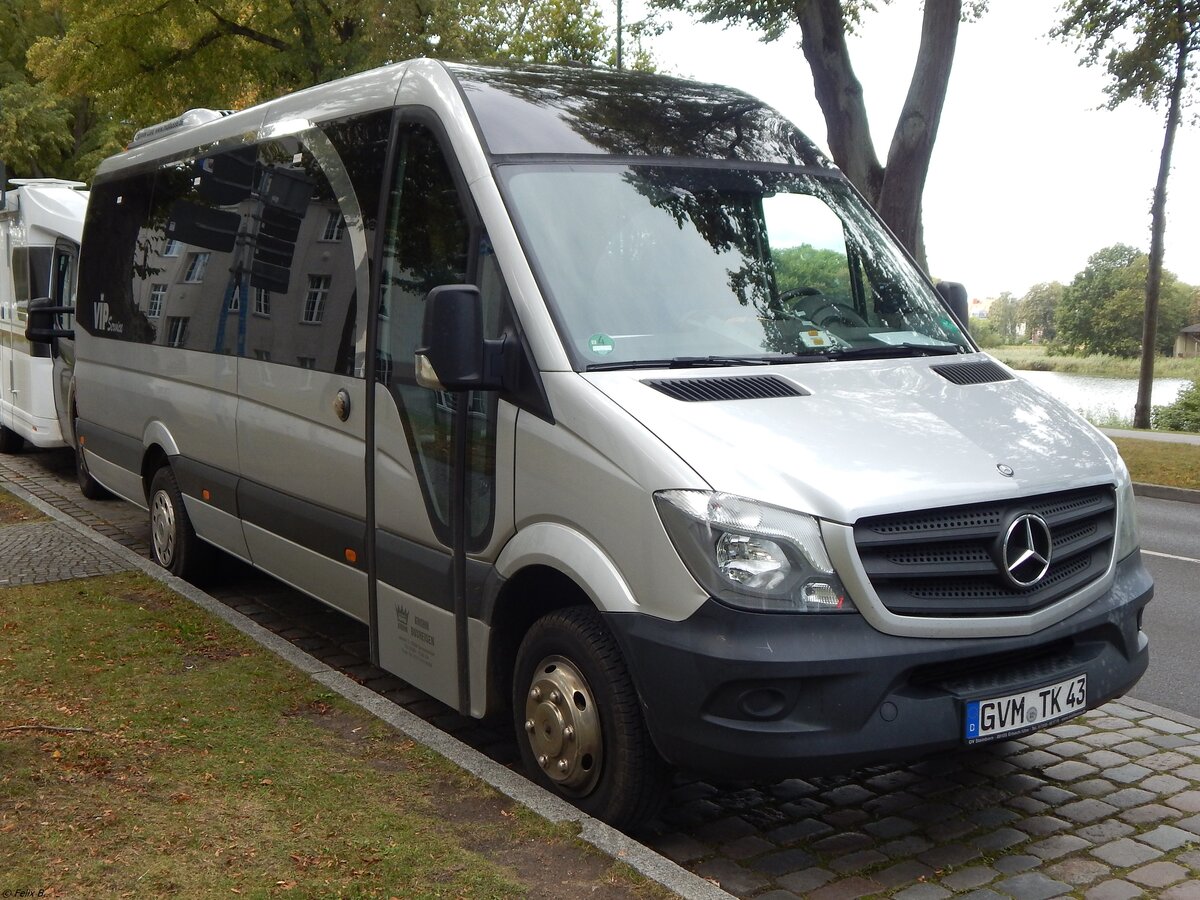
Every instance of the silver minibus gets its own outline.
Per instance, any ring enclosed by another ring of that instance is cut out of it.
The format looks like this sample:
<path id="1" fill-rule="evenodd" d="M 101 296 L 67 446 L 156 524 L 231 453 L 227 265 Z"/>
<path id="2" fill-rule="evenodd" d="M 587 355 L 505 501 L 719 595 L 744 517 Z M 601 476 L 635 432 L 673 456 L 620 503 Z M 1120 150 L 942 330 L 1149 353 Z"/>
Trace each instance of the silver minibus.
<path id="1" fill-rule="evenodd" d="M 97 171 L 87 209 L 74 337 L 68 403 L 85 478 L 148 510 L 157 561 L 187 577 L 218 547 L 369 625 L 373 661 L 466 715 L 508 715 L 531 777 L 601 819 L 627 826 L 653 815 L 675 766 L 723 779 L 779 779 L 920 756 L 1021 735 L 1080 714 L 1128 690 L 1146 669 L 1149 645 L 1140 623 L 1153 586 L 1140 558 L 1130 478 L 1110 440 L 980 351 L 964 328 L 965 291 L 926 279 L 831 162 L 781 115 L 740 91 L 657 76 L 571 68 L 512 69 L 417 60 L 359 74 L 237 112 L 194 111 L 144 132 Z"/>

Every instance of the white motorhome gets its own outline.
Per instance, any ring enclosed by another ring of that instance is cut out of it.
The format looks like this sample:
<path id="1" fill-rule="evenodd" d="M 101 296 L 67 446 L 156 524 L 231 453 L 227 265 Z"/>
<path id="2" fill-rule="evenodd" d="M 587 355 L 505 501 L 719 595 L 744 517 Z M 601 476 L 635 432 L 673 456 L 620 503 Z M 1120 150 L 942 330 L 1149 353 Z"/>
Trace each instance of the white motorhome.
<path id="1" fill-rule="evenodd" d="M 26 441 L 37 447 L 57 447 L 65 444 L 55 406 L 54 367 L 50 342 L 26 339 L 26 320 L 30 301 L 45 298 L 55 306 L 73 306 L 75 273 L 87 199 L 83 183 L 53 179 L 12 179 L 15 189 L 7 191 L 0 177 L 0 323 L 0 453 L 18 452 Z M 69 314 L 59 315 L 60 325 L 69 325 Z"/>
<path id="2" fill-rule="evenodd" d="M 1078 714 L 1130 689 L 1149 662 L 1141 614 L 1153 591 L 1138 550 L 1131 481 L 1111 441 L 977 349 L 964 329 L 965 292 L 926 280 L 834 166 L 784 118 L 742 92 L 653 76 L 570 69 L 509 70 L 417 60 L 354 76 L 229 115 L 198 111 L 148 131 L 100 167 L 92 189 L 81 258 L 72 406 L 84 465 L 102 486 L 148 510 L 158 562 L 186 576 L 217 546 L 368 624 L 374 661 L 467 715 L 509 711 L 531 777 L 603 819 L 628 825 L 653 812 L 670 765 L 733 779 L 773 779 L 918 756 L 1026 733 Z"/>

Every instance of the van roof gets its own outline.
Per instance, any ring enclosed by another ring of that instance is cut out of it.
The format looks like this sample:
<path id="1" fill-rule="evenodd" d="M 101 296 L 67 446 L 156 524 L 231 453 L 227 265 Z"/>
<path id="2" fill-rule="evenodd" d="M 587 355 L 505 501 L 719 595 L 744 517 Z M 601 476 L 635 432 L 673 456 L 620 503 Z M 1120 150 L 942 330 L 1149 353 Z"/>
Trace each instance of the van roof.
<path id="1" fill-rule="evenodd" d="M 479 132 L 489 156 L 565 155 L 684 158 L 769 163 L 836 170 L 818 148 L 779 113 L 752 96 L 730 88 L 659 75 L 594 68 L 539 66 L 509 67 L 444 63 L 423 59 L 387 66 L 299 91 L 238 112 L 193 111 L 143 130 L 127 152 L 104 162 L 98 173 L 160 159 L 227 136 L 256 132 L 263 123 L 294 115 L 317 122 L 391 106 L 399 95 L 429 96 L 416 85 L 425 82 L 435 95 L 446 96 L 436 83 L 450 77 Z"/>

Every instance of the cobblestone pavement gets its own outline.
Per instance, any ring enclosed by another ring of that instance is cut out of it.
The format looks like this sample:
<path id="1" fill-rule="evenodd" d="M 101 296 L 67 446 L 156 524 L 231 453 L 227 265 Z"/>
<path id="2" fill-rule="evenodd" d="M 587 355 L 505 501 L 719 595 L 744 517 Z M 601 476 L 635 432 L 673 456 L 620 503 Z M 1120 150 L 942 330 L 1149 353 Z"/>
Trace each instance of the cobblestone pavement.
<path id="1" fill-rule="evenodd" d="M 879 767 L 836 778 L 794 779 L 768 786 L 722 786 L 680 777 L 662 817 L 634 837 L 736 896 L 780 900 L 848 900 L 865 897 L 1047 900 L 1051 898 L 1200 900 L 1200 722 L 1132 701 L 1111 703 L 1069 723 L 1027 737 L 904 766 Z M 515 764 L 516 749 L 509 735 L 466 718 L 368 663 L 365 627 L 231 560 L 204 584 L 206 591 L 325 662 L 506 764 Z M 0 480 L 7 480 L 141 554 L 147 555 L 146 513 L 120 501 L 88 502 L 75 489 L 69 452 L 32 452 L 0 458 Z M 76 562 L 48 563 L 56 553 L 90 555 L 41 522 L 23 543 L 9 544 L 0 528 L 0 577 L 15 581 L 20 568 L 65 578 L 77 575 Z M 28 553 L 42 561 L 35 566 L 14 559 Z"/>

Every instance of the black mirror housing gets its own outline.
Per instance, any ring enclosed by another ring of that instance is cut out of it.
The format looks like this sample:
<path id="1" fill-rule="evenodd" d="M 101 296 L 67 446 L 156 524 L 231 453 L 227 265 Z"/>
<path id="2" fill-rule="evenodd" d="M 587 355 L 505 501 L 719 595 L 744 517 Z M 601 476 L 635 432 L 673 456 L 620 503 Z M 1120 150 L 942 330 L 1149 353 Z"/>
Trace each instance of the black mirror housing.
<path id="1" fill-rule="evenodd" d="M 25 338 L 29 341 L 48 344 L 59 338 L 74 339 L 74 329 L 65 329 L 58 326 L 58 317 L 65 314 L 73 314 L 75 310 L 71 307 L 59 305 L 51 298 L 43 297 L 29 301 L 27 315 Z"/>
<path id="2" fill-rule="evenodd" d="M 416 374 L 418 383 L 425 387 L 452 392 L 475 390 L 498 390 L 506 388 L 505 339 L 491 341 L 484 338 L 482 299 L 476 285 L 442 285 L 431 290 L 425 299 L 422 343 L 416 352 Z"/>
<path id="3" fill-rule="evenodd" d="M 954 282 L 939 281 L 936 285 L 937 292 L 959 321 L 964 330 L 968 330 L 969 304 L 967 292 L 963 284 Z"/>

